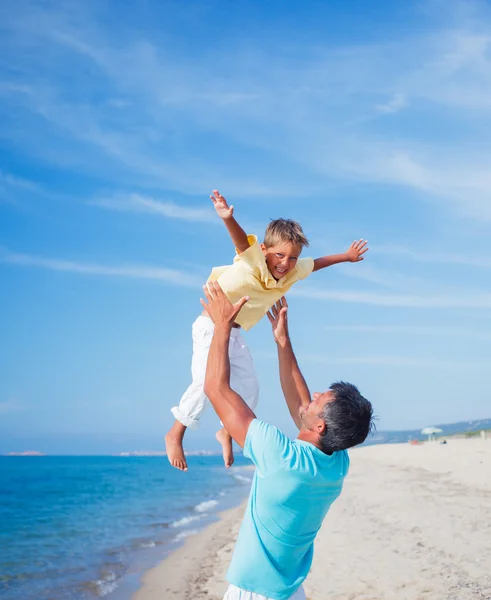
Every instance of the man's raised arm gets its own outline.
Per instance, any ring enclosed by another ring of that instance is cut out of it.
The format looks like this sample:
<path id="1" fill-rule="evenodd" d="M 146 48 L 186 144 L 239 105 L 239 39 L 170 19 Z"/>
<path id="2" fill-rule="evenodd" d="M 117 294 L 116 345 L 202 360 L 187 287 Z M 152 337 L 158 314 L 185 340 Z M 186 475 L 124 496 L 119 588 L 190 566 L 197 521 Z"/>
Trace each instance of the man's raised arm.
<path id="1" fill-rule="evenodd" d="M 230 374 L 229 341 L 232 324 L 239 311 L 248 299 L 247 297 L 232 305 L 217 282 L 210 282 L 204 289 L 208 303 L 201 299 L 201 303 L 215 324 L 213 337 L 209 352 L 204 387 L 204 391 L 225 428 L 240 447 L 244 446 L 247 433 L 250 423 L 257 417 L 240 396 L 230 388 Z"/>
<path id="2" fill-rule="evenodd" d="M 283 297 L 274 305 L 268 313 L 268 317 L 272 325 L 273 333 L 278 349 L 279 366 L 281 387 L 284 395 L 291 415 L 299 430 L 301 427 L 301 417 L 300 419 L 301 408 L 309 406 L 311 400 L 310 393 L 304 378 L 299 368 L 292 346 L 288 329 L 287 312 L 288 306 L 285 298 Z"/>

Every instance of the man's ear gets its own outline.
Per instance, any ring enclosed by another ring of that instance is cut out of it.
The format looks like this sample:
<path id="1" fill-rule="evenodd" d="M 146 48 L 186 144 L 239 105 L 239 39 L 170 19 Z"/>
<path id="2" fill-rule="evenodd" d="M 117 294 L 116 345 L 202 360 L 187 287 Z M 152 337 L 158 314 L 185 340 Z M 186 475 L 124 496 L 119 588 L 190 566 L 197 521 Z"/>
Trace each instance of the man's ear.
<path id="1" fill-rule="evenodd" d="M 267 251 L 267 249 L 264 243 L 262 243 L 261 242 L 260 247 L 264 255 L 266 255 Z"/>
<path id="2" fill-rule="evenodd" d="M 321 437 L 325 435 L 327 428 L 327 426 L 323 419 L 319 418 L 318 419 L 314 427 L 315 432 Z"/>

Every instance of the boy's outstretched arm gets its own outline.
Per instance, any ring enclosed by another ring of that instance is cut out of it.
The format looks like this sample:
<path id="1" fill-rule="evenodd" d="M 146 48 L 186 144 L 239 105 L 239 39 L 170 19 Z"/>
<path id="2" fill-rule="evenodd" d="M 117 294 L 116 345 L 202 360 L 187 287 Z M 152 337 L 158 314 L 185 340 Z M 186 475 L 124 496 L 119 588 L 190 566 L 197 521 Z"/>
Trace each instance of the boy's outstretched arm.
<path id="1" fill-rule="evenodd" d="M 355 263 L 364 260 L 364 254 L 370 249 L 366 247 L 367 241 L 361 240 L 357 241 L 355 240 L 344 254 L 330 255 L 318 258 L 314 260 L 314 266 L 313 270 L 314 272 L 333 265 L 345 262 L 351 262 Z"/>
<path id="2" fill-rule="evenodd" d="M 225 198 L 215 189 L 210 197 L 218 215 L 223 221 L 229 233 L 233 243 L 239 254 L 249 248 L 249 242 L 246 233 L 238 223 L 233 215 L 234 209 L 233 205 L 229 206 Z"/>

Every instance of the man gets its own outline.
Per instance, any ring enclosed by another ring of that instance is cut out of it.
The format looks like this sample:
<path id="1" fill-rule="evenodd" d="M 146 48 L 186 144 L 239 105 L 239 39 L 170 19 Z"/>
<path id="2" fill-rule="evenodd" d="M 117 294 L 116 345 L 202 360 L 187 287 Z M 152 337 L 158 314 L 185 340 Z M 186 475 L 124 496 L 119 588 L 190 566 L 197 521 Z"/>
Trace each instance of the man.
<path id="1" fill-rule="evenodd" d="M 306 600 L 301 586 L 311 566 L 314 539 L 331 504 L 339 495 L 350 463 L 346 449 L 364 441 L 372 426 L 372 406 L 353 385 L 341 382 L 332 385 L 328 392 L 310 394 L 294 355 L 288 331 L 286 299 L 281 299 L 268 313 L 278 350 L 281 386 L 292 418 L 300 431 L 296 440 L 291 441 L 275 427 L 259 420 L 239 395 L 231 389 L 228 350 L 231 328 L 237 314 L 247 301 L 247 297 L 232 305 L 217 282 L 211 282 L 204 289 L 208 303 L 201 299 L 215 325 L 206 371 L 205 392 L 222 422 L 233 438 L 244 450 L 244 455 L 252 460 L 256 469 L 248 504 L 227 577 L 231 584 L 223 600 Z"/>

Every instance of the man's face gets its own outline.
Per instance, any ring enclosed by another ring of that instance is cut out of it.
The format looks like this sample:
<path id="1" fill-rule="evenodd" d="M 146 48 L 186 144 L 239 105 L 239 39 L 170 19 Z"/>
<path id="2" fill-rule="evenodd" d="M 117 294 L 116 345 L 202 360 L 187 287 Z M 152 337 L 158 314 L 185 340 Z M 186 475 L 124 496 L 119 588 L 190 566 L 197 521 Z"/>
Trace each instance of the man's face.
<path id="1" fill-rule="evenodd" d="M 265 256 L 267 266 L 270 272 L 275 279 L 278 280 L 284 277 L 295 267 L 302 250 L 302 246 L 299 244 L 294 244 L 290 242 L 282 242 L 275 245 L 276 246 L 267 247 L 263 244 L 261 244 L 261 248 Z"/>
<path id="2" fill-rule="evenodd" d="M 335 400 L 334 392 L 331 389 L 323 393 L 315 392 L 309 405 L 300 410 L 300 418 L 303 426 L 307 429 L 321 433 L 325 430 L 325 424 L 319 415 L 326 404 Z"/>

